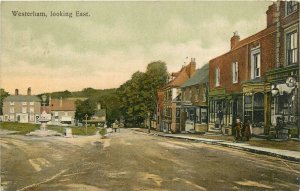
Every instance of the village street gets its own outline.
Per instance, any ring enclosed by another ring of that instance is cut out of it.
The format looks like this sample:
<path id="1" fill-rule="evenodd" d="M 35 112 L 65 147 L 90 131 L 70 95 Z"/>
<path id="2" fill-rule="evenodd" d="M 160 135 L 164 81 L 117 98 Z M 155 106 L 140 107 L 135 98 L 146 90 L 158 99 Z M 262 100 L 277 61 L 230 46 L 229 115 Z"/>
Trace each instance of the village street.
<path id="1" fill-rule="evenodd" d="M 94 136 L 69 138 L 57 137 L 33 137 L 18 135 L 1 135 L 1 185 L 4 190 L 83 190 L 95 191 L 99 190 L 103 191 L 110 190 L 114 191 L 125 190 L 245 190 L 299 190 L 299 181 L 300 169 L 299 164 L 286 161 L 282 159 L 261 155 L 251 154 L 246 152 L 196 142 L 158 137 L 138 132 L 128 129 L 121 129 L 121 132 L 110 134 L 104 139 Z"/>

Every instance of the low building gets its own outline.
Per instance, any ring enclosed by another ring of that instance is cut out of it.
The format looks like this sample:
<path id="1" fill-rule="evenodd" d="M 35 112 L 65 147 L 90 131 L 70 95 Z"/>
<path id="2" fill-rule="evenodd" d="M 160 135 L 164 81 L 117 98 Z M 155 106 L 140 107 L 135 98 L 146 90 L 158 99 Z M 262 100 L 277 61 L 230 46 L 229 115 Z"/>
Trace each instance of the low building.
<path id="1" fill-rule="evenodd" d="M 19 95 L 19 91 L 17 88 L 15 91 L 15 95 L 11 95 L 7 97 L 3 100 L 3 121 L 8 121 L 24 123 L 39 123 L 38 119 L 39 119 L 40 115 L 41 105 L 41 101 L 39 97 L 32 95 L 31 94 L 31 88 L 28 88 L 27 93 L 27 95 Z"/>
<path id="2" fill-rule="evenodd" d="M 194 75 L 181 86 L 182 94 L 181 109 L 182 115 L 180 121 L 181 127 L 181 131 L 187 131 L 194 130 L 197 132 L 207 132 L 208 112 L 207 98 L 208 86 L 208 63 L 201 68 L 202 69 L 197 69 Z"/>
<path id="3" fill-rule="evenodd" d="M 97 107 L 97 108 L 93 116 L 91 116 L 90 120 L 87 120 L 87 123 L 92 124 L 94 124 L 96 126 L 103 126 L 103 128 L 106 121 L 106 109 L 103 109 L 102 110 L 100 102 L 99 104 L 98 102 Z"/>
<path id="4" fill-rule="evenodd" d="M 76 109 L 75 100 L 61 99 L 63 98 L 57 99 L 51 99 L 51 96 L 49 99 L 49 105 L 46 111 L 50 112 L 52 117 L 51 124 L 56 125 L 74 125 L 75 123 L 75 115 Z"/>

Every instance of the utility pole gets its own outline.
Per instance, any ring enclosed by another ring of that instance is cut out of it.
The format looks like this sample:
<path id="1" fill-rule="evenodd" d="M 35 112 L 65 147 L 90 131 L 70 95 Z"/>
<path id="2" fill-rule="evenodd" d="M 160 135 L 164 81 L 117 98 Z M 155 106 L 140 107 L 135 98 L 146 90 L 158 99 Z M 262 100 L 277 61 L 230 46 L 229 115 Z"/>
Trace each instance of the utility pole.
<path id="1" fill-rule="evenodd" d="M 85 126 L 86 128 L 85 129 L 85 133 L 87 137 L 87 121 L 88 115 L 86 113 L 85 118 L 86 118 L 85 122 Z"/>

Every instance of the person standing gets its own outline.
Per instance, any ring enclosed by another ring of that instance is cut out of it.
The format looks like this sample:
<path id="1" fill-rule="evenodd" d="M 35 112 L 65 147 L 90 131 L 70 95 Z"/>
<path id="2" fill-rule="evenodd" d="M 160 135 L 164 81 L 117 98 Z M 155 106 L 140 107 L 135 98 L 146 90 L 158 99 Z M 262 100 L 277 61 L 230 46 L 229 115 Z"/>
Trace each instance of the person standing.
<path id="1" fill-rule="evenodd" d="M 248 142 L 251 137 L 251 125 L 250 120 L 247 120 L 244 126 L 244 137 L 245 137 Z"/>
<path id="2" fill-rule="evenodd" d="M 235 139 L 236 141 L 240 141 L 241 139 L 241 122 L 239 117 L 237 117 L 236 120 L 236 135 Z"/>

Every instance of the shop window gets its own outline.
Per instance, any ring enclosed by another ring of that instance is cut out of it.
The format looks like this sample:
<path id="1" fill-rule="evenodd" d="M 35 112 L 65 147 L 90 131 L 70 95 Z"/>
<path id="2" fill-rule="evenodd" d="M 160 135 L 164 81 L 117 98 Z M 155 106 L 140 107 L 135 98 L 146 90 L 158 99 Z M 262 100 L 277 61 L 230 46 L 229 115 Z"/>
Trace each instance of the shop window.
<path id="1" fill-rule="evenodd" d="M 286 34 L 286 53 L 287 63 L 288 65 L 297 63 L 298 61 L 298 37 L 297 39 L 298 34 L 296 30 Z"/>
<path id="2" fill-rule="evenodd" d="M 264 94 L 262 93 L 256 93 L 254 94 L 253 105 L 253 123 L 256 124 L 254 125 L 259 127 L 263 126 L 264 120 Z"/>
<path id="3" fill-rule="evenodd" d="M 180 108 L 176 108 L 176 123 L 179 123 L 180 121 Z"/>
<path id="4" fill-rule="evenodd" d="M 201 117 L 200 115 L 201 119 L 201 123 L 207 123 L 207 108 L 201 108 Z"/>

